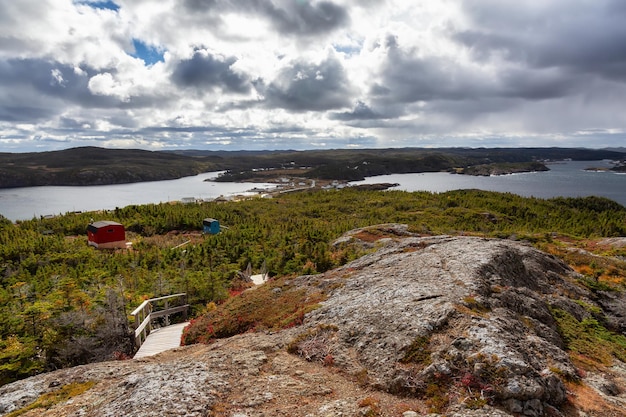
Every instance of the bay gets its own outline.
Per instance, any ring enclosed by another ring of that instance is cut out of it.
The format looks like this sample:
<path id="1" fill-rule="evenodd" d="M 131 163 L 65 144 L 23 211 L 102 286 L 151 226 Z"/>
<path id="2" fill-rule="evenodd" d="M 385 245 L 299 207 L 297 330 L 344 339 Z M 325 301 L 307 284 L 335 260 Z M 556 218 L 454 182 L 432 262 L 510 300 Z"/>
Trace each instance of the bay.
<path id="1" fill-rule="evenodd" d="M 172 180 L 144 182 L 127 184 L 91 186 L 47 186 L 0 189 L 0 214 L 11 221 L 26 220 L 42 216 L 64 214 L 68 212 L 81 211 L 109 210 L 130 205 L 137 205 L 175 201 L 180 201 L 187 198 L 204 199 L 209 200 L 222 196 L 243 195 L 248 194 L 248 190 L 255 188 L 274 188 L 276 184 L 256 183 L 236 183 L 204 181 L 216 177 L 221 172 L 209 172 L 198 175 Z"/>
<path id="2" fill-rule="evenodd" d="M 206 200 L 239 194 L 251 194 L 247 191 L 256 188 L 274 189 L 274 184 L 260 183 L 219 183 L 204 180 L 216 177 L 220 172 L 210 172 L 194 176 L 173 180 L 114 185 L 92 186 L 53 186 L 0 189 L 0 214 L 12 221 L 27 220 L 41 216 L 63 214 L 74 211 L 85 211 L 108 210 L 124 206 L 177 201 L 190 197 Z M 607 171 L 587 171 L 591 167 L 606 168 L 611 166 L 610 161 L 567 161 L 549 164 L 550 171 L 485 177 L 449 174 L 444 172 L 433 173 L 397 174 L 369 177 L 362 181 L 351 182 L 350 185 L 383 183 L 398 183 L 394 190 L 441 192 L 459 189 L 478 189 L 490 191 L 508 192 L 524 196 L 541 198 L 599 196 L 608 198 L 626 206 L 626 175 Z"/>
<path id="3" fill-rule="evenodd" d="M 612 166 L 611 161 L 565 161 L 547 164 L 551 171 L 524 173 L 496 176 L 474 176 L 453 174 L 441 172 L 433 173 L 397 174 L 369 177 L 362 181 L 350 182 L 351 185 L 383 183 L 396 183 L 400 185 L 390 188 L 390 190 L 442 192 L 461 189 L 477 189 L 489 191 L 508 192 L 527 197 L 547 198 L 560 197 L 576 197 L 597 196 L 609 198 L 626 207 L 626 174 L 617 173 L 610 171 L 591 171 L 586 168 L 608 168 Z"/>

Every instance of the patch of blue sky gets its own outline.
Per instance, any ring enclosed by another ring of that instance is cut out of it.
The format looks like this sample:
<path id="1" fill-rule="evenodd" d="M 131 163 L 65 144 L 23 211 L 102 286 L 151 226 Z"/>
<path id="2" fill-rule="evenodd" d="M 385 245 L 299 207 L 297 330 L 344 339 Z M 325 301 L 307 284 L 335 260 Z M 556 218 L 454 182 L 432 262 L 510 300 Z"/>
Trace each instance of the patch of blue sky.
<path id="1" fill-rule="evenodd" d="M 150 46 L 138 39 L 133 39 L 133 46 L 135 51 L 131 56 L 141 59 L 145 62 L 146 65 L 152 65 L 158 62 L 164 62 L 164 56 L 163 51 L 157 48 Z"/>
<path id="2" fill-rule="evenodd" d="M 357 54 L 361 51 L 362 47 L 361 45 L 356 46 L 346 45 L 340 45 L 334 44 L 333 46 L 336 51 L 342 53 L 343 53 L 349 56 Z"/>
<path id="3" fill-rule="evenodd" d="M 121 7 L 112 0 L 75 0 L 74 3 L 77 4 L 82 4 L 87 5 L 93 8 L 100 9 L 106 9 L 114 11 L 118 11 Z"/>

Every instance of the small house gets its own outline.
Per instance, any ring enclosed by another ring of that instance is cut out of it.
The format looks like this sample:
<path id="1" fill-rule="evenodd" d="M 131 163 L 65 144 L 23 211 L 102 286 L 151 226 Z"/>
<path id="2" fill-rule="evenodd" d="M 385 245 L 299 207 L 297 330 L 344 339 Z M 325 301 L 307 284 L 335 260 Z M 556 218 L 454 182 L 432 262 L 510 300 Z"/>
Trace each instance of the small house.
<path id="1" fill-rule="evenodd" d="M 89 224 L 87 228 L 88 240 L 88 244 L 100 249 L 107 249 L 126 248 L 125 230 L 123 225 L 119 223 L 111 221 L 97 221 Z"/>
<path id="2" fill-rule="evenodd" d="M 203 219 L 203 231 L 204 233 L 213 234 L 218 234 L 220 231 L 220 225 L 218 220 L 211 218 L 207 218 Z"/>

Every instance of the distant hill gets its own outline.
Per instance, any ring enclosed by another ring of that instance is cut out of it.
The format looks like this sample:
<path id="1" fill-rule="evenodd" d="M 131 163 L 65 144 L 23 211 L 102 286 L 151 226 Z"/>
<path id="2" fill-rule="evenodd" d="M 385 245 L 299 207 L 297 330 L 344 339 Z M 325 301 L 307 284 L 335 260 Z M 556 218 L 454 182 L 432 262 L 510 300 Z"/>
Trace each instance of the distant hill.
<path id="1" fill-rule="evenodd" d="M 610 148 L 604 148 L 609 151 L 625 153 L 626 155 L 626 147 L 614 147 Z"/>
<path id="2" fill-rule="evenodd" d="M 125 150 L 90 147 L 81 147 L 60 151 L 33 153 L 0 153 L 0 188 L 51 185 L 93 185 L 116 184 L 171 179 L 194 175 L 214 169 L 215 165 L 211 163 L 210 158 L 195 159 L 191 157 L 162 152 L 155 152 L 135 149 Z"/>
<path id="3" fill-rule="evenodd" d="M 267 169 L 306 168 L 304 175 L 311 178 L 346 180 L 358 180 L 370 176 L 398 173 L 433 172 L 479 165 L 502 163 L 521 163 L 538 161 L 572 159 L 579 160 L 624 159 L 626 153 L 618 151 L 565 148 L 442 148 L 436 149 L 402 148 L 350 150 L 345 149 L 300 151 L 210 151 L 198 150 L 176 151 L 150 151 L 134 149 L 107 149 L 95 147 L 80 147 L 59 151 L 32 153 L 0 153 L 0 188 L 52 185 L 102 185 L 173 179 L 211 171 L 228 171 L 222 181 L 235 181 L 253 178 L 259 168 Z"/>

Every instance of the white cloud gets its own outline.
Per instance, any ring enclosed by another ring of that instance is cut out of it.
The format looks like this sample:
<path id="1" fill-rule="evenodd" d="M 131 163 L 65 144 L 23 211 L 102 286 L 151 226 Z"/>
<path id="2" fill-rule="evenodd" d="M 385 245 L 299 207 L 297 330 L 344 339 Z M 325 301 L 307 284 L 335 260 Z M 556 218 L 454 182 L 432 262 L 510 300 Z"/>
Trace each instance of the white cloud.
<path id="1" fill-rule="evenodd" d="M 106 72 L 94 76 L 89 80 L 88 85 L 89 90 L 92 94 L 106 96 L 111 96 L 116 97 L 123 101 L 128 101 L 130 98 L 125 88 L 116 80 L 113 77 L 110 73 Z"/>
<path id="2" fill-rule="evenodd" d="M 0 0 L 0 78 L 5 93 L 0 98 L 0 139 L 8 151 L 89 144 L 160 149 L 169 147 L 242 149 L 310 147 L 434 146 L 557 144 L 587 142 L 589 146 L 623 143 L 626 115 L 615 110 L 626 105 L 626 30 L 623 25 L 626 9 L 620 0 L 554 0 L 505 3 L 494 0 L 408 2 L 400 0 L 119 0 L 109 2 L 90 0 Z M 134 40 L 160 56 L 156 62 L 137 55 Z"/>

